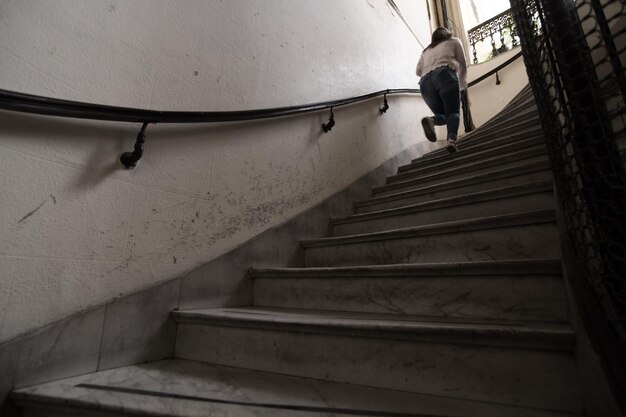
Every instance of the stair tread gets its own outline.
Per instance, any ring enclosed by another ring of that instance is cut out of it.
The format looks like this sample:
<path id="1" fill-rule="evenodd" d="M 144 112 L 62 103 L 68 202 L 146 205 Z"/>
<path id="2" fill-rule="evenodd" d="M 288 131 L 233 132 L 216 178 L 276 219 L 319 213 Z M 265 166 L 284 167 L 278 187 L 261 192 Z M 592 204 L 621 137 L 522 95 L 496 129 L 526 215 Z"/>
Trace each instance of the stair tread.
<path id="1" fill-rule="evenodd" d="M 511 142 L 497 143 L 490 147 L 482 146 L 476 150 L 472 149 L 465 149 L 465 152 L 446 153 L 439 156 L 426 159 L 417 159 L 416 161 L 398 168 L 398 174 L 394 175 L 393 177 L 403 174 L 433 169 L 439 169 L 447 164 L 453 163 L 461 163 L 474 160 L 479 160 L 489 156 L 512 152 L 511 149 L 516 150 L 522 150 L 536 146 L 544 145 L 542 137 L 538 135 L 533 137 L 518 141 L 524 143 Z M 459 146 L 463 145 L 462 141 L 459 141 Z"/>
<path id="2" fill-rule="evenodd" d="M 430 210 L 437 208 L 449 207 L 453 206 L 457 207 L 464 204 L 468 204 L 524 195 L 553 190 L 552 181 L 539 181 L 524 184 L 498 188 L 455 196 L 436 199 L 420 203 L 407 205 L 400 207 L 389 209 L 373 211 L 368 213 L 359 213 L 331 219 L 332 224 L 338 224 L 355 222 L 372 219 Z"/>
<path id="3" fill-rule="evenodd" d="M 441 183 L 456 180 L 461 180 L 465 178 L 454 178 L 465 173 L 470 174 L 478 170 L 482 171 L 477 176 L 494 170 L 498 171 L 503 169 L 501 165 L 506 164 L 506 170 L 518 169 L 522 166 L 534 163 L 540 163 L 548 161 L 548 156 L 538 152 L 537 154 L 527 155 L 522 159 L 515 159 L 515 155 L 509 155 L 486 159 L 476 163 L 471 163 L 458 166 L 452 166 L 447 169 L 413 178 L 391 182 L 381 186 L 373 188 L 372 193 L 377 194 L 391 190 L 400 189 L 412 186 L 420 186 L 420 183 L 435 185 L 440 183 L 430 184 L 428 183 L 434 180 L 441 180 Z"/>
<path id="4" fill-rule="evenodd" d="M 516 226 L 539 223 L 551 223 L 557 220 L 555 210 L 549 209 L 547 210 L 541 210 L 461 220 L 397 229 L 385 231 L 335 237 L 330 237 L 305 240 L 301 241 L 301 245 L 306 248 L 309 247 L 340 244 L 373 240 L 379 240 L 403 238 L 417 236 L 422 236 L 445 233 L 453 233 L 494 228 L 506 226 Z"/>
<path id="5" fill-rule="evenodd" d="M 280 268 L 250 268 L 250 273 L 253 278 L 278 277 L 294 278 L 327 277 L 343 277 L 348 276 L 356 279 L 361 278 L 405 275 L 410 276 L 442 276 L 446 274 L 465 275 L 471 276 L 480 275 L 496 275 L 505 273 L 514 275 L 537 274 L 561 274 L 561 261 L 557 259 L 526 259 L 522 260 L 482 261 L 402 264 L 335 267 Z"/>
<path id="6" fill-rule="evenodd" d="M 447 181 L 436 184 L 384 196 L 375 196 L 369 199 L 355 202 L 354 207 L 365 206 L 379 202 L 398 199 L 408 196 L 418 194 L 424 194 L 438 190 L 458 187 L 469 184 L 482 182 L 496 178 L 500 178 L 504 175 L 517 171 L 534 172 L 540 169 L 549 169 L 549 165 L 547 161 L 542 161 L 538 162 L 524 163 L 505 169 L 496 169 L 480 174 L 469 176 L 464 178 Z M 389 185 L 386 185 L 376 188 L 380 191 L 384 190 Z"/>
<path id="7" fill-rule="evenodd" d="M 211 415 L 232 416 L 252 415 L 260 417 L 311 417 L 335 415 L 406 417 L 467 417 L 479 415 L 483 417 L 560 417 L 574 415 L 485 402 L 367 387 L 210 364 L 174 359 L 102 371 L 13 391 L 13 397 L 20 405 L 53 405 L 115 413 L 124 412 L 151 416 L 196 417 Z"/>
<path id="8" fill-rule="evenodd" d="M 465 163 L 457 164 L 452 161 L 443 163 L 436 169 L 425 168 L 425 172 L 420 172 L 421 170 L 403 172 L 387 178 L 387 187 L 398 187 L 410 184 L 416 182 L 425 181 L 434 178 L 442 177 L 459 174 L 468 171 L 490 168 L 499 164 L 514 163 L 524 160 L 543 156 L 547 159 L 547 151 L 543 145 L 536 145 L 525 149 L 496 155 L 481 159 L 466 161 Z"/>
<path id="9" fill-rule="evenodd" d="M 483 129 L 482 127 L 459 138 L 459 144 L 464 145 L 466 149 L 470 149 L 475 146 L 491 142 L 498 142 L 500 143 L 507 142 L 508 138 L 499 136 L 500 135 L 512 136 L 512 132 L 517 136 L 526 136 L 525 134 L 529 132 L 535 132 L 535 134 L 543 134 L 539 123 L 539 119 L 537 115 L 537 126 L 528 126 L 529 122 L 534 119 L 526 120 L 516 124 L 505 125 L 504 127 L 500 125 L 487 126 Z M 411 161 L 414 163 L 423 159 L 428 159 L 439 155 L 448 153 L 444 146 L 429 152 Z"/>
<path id="10" fill-rule="evenodd" d="M 251 306 L 245 307 L 217 308 L 173 311 L 174 318 L 180 323 L 203 323 L 252 326 L 266 328 L 287 328 L 300 332 L 307 330 L 317 332 L 339 331 L 353 335 L 362 332 L 375 337 L 380 334 L 386 338 L 411 339 L 434 341 L 454 339 L 454 343 L 467 344 L 522 346 L 524 342 L 529 340 L 533 343 L 549 349 L 569 349 L 573 348 L 575 334 L 568 324 L 553 322 L 527 322 L 454 318 L 406 315 L 387 313 L 373 313 Z"/>
<path id="11" fill-rule="evenodd" d="M 479 166 L 494 160 L 501 159 L 506 160 L 515 157 L 526 158 L 530 156 L 539 155 L 547 151 L 543 143 L 538 143 L 521 149 L 510 150 L 512 149 L 506 149 L 499 152 L 486 152 L 481 154 L 477 153 L 460 158 L 451 158 L 450 160 L 440 161 L 435 164 L 422 167 L 417 166 L 412 169 L 400 172 L 387 178 L 387 184 L 396 183 L 408 179 L 412 179 L 418 176 L 426 176 L 443 172 L 448 172 L 451 167 L 457 169 L 467 166 Z M 463 155 L 461 151 L 453 153 Z"/>

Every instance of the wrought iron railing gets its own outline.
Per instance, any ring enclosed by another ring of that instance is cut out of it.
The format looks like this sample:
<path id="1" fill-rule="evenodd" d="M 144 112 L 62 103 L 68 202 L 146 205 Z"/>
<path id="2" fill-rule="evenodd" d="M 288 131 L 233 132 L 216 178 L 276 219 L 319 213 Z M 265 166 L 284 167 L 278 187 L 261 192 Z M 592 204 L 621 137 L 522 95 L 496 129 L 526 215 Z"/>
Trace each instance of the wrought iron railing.
<path id="1" fill-rule="evenodd" d="M 605 370 L 622 411 L 626 415 L 626 293 L 626 176 L 624 162 L 626 147 L 626 73 L 623 64 L 626 60 L 626 6 L 623 0 L 511 0 L 512 8 L 528 74 L 540 114 L 553 171 L 563 229 L 565 264 L 580 311 L 593 343 L 603 360 Z M 538 19 L 544 36 L 537 36 L 534 26 Z"/>
<path id="2" fill-rule="evenodd" d="M 511 8 L 486 21 L 468 30 L 468 40 L 471 47 L 472 61 L 475 64 L 486 61 L 519 45 L 519 36 L 511 10 Z M 533 15 L 534 18 L 533 23 L 534 33 L 537 34 L 539 26 L 536 20 L 536 15 Z"/>

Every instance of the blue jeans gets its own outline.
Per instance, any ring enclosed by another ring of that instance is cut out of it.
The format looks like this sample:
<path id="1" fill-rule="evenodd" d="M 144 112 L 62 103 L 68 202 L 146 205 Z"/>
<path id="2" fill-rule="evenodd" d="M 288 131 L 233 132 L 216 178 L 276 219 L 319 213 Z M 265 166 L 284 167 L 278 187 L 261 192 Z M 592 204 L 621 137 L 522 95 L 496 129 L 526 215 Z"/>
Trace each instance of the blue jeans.
<path id="1" fill-rule="evenodd" d="M 420 85 L 421 94 L 428 106 L 434 114 L 435 125 L 447 125 L 448 137 L 453 136 L 455 139 L 458 132 L 460 121 L 460 90 L 458 78 L 456 72 L 448 67 L 441 67 L 430 72 L 420 79 Z"/>

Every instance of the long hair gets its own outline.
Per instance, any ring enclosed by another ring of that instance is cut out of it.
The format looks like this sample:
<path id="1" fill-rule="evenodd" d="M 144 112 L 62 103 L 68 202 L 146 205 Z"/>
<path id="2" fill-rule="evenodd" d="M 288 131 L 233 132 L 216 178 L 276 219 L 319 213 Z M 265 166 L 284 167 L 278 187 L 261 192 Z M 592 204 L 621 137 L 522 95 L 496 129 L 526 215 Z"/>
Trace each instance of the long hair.
<path id="1" fill-rule="evenodd" d="M 440 43 L 450 39 L 452 38 L 452 33 L 446 28 L 442 27 L 438 27 L 432 34 L 431 42 L 425 49 L 433 48 L 434 47 Z"/>

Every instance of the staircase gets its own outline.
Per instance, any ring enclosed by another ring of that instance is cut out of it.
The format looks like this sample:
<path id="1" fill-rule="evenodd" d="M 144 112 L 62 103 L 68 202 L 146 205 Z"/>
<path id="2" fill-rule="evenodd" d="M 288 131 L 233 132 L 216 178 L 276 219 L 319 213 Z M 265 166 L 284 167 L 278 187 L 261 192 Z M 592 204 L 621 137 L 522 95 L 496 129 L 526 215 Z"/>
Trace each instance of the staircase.
<path id="1" fill-rule="evenodd" d="M 332 219 L 333 237 L 302 241 L 306 261 L 303 268 L 249 270 L 254 282 L 254 306 L 181 311 L 172 312 L 178 325 L 175 359 L 104 371 L 17 390 L 11 395 L 27 417 L 84 415 L 103 416 L 149 415 L 154 416 L 425 416 L 536 417 L 583 415 L 573 352 L 576 335 L 569 325 L 551 176 L 536 107 L 529 89 L 525 89 L 495 118 L 460 141 L 459 152 L 451 154 L 439 149 L 402 167 L 366 201 L 355 202 L 353 215 Z"/>

